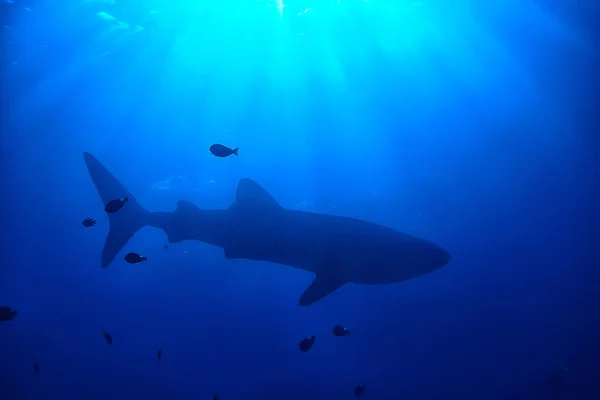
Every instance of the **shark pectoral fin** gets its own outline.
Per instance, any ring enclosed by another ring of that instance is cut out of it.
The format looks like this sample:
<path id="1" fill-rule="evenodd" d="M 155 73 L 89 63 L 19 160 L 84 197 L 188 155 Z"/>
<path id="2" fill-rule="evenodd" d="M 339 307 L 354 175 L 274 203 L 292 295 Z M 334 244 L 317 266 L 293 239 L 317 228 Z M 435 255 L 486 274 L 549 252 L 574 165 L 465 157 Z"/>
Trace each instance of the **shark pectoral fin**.
<path id="1" fill-rule="evenodd" d="M 347 282 L 327 274 L 316 274 L 315 278 L 309 287 L 304 291 L 299 300 L 299 306 L 307 306 L 313 304 L 336 290 L 345 284 Z"/>

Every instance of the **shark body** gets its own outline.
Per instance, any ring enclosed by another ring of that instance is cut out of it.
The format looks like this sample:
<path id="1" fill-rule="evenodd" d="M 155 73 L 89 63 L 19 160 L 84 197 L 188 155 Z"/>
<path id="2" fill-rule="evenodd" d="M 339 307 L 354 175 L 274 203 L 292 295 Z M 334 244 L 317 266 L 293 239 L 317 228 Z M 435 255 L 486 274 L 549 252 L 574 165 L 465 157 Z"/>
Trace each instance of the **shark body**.
<path id="1" fill-rule="evenodd" d="M 315 274 L 315 279 L 300 297 L 298 304 L 302 306 L 311 305 L 347 283 L 368 284 L 386 284 L 407 280 L 429 273 L 447 264 L 451 257 L 449 253 L 433 242 L 412 236 L 378 224 L 352 218 L 285 209 L 262 187 L 250 179 L 239 180 L 235 200 L 228 209 L 203 210 L 188 201 L 180 200 L 174 212 L 150 212 L 144 209 L 130 192 L 92 155 L 86 152 L 84 158 L 88 170 L 104 205 L 115 199 L 129 197 L 128 204 L 116 213 L 109 215 L 110 229 L 102 252 L 101 267 L 106 268 L 137 231 L 146 225 L 161 229 L 167 234 L 170 243 L 195 240 L 223 248 L 225 259 L 244 259 L 269 262 L 301 269 Z"/>

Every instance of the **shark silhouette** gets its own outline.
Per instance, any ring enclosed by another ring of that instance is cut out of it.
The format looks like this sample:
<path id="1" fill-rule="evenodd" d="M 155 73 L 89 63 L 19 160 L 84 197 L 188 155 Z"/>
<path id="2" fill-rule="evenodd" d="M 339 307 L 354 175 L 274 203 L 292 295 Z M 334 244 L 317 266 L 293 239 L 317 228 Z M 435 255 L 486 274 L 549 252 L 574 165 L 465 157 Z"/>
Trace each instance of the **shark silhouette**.
<path id="1" fill-rule="evenodd" d="M 84 161 L 104 205 L 112 200 L 126 197 L 130 200 L 120 211 L 108 215 L 110 226 L 102 253 L 101 267 L 106 268 L 138 230 L 145 226 L 160 228 L 167 234 L 170 244 L 193 239 L 223 248 L 225 258 L 265 261 L 297 268 L 315 273 L 315 279 L 299 298 L 298 304 L 302 306 L 311 305 L 347 283 L 368 284 L 387 284 L 406 280 L 426 274 L 447 264 L 451 257 L 444 249 L 432 242 L 405 234 L 384 226 L 352 218 L 285 209 L 266 190 L 250 179 L 240 179 L 235 200 L 228 209 L 207 210 L 199 208 L 190 202 L 180 200 L 174 212 L 150 212 L 144 209 L 124 186 L 90 153 L 84 152 Z"/>

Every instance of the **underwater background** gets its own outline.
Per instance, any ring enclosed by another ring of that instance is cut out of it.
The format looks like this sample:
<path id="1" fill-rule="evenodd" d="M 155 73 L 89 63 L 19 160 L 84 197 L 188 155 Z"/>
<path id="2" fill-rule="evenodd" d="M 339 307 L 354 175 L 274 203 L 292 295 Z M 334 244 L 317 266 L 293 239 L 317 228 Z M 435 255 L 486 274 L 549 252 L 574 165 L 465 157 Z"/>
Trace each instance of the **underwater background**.
<path id="1" fill-rule="evenodd" d="M 41 399 L 211 399 L 218 391 L 220 399 L 352 399 L 356 385 L 366 384 L 364 399 L 600 399 L 600 230 L 599 39 L 600 3 L 592 1 L 289 0 L 186 1 L 96 0 L 4 0 L 1 5 L 1 176 L 0 305 L 19 310 L 15 320 L 0 322 L 0 400 Z M 92 152 L 150 211 L 172 211 L 181 198 L 204 208 L 226 208 L 232 203 L 239 178 L 253 178 L 286 208 L 360 218 L 437 242 L 453 255 L 448 265 L 427 275 L 393 285 L 347 285 L 309 307 L 298 307 L 298 298 L 314 278 L 311 273 L 270 263 L 224 259 L 222 249 L 194 241 L 170 244 L 162 231 L 147 227 L 138 232 L 108 269 L 100 269 L 100 257 L 109 222 L 83 161 L 83 151 Z M 239 157 L 216 158 L 207 149 L 216 142 L 239 149 Z M 131 250 L 149 257 L 146 262 L 129 266 L 122 257 Z M 316 343 L 308 354 L 298 351 L 299 341 L 316 334 Z M 335 323 L 351 328 L 351 336 L 337 339 L 330 332 Z M 80 221 L 97 217 L 97 225 L 86 230 Z M 105 330 L 113 337 L 110 347 L 101 336 Z"/>

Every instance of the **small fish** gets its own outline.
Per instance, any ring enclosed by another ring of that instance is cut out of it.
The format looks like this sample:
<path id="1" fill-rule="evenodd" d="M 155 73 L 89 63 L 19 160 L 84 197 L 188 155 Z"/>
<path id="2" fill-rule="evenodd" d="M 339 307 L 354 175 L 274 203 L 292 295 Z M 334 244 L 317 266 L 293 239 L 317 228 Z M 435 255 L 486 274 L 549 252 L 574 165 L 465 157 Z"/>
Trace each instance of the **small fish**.
<path id="1" fill-rule="evenodd" d="M 111 214 L 115 213 L 121 209 L 128 201 L 128 197 L 124 197 L 126 198 L 112 200 L 106 204 L 105 209 L 104 209 L 106 213 Z"/>
<path id="2" fill-rule="evenodd" d="M 218 392 L 213 395 L 213 400 L 218 400 L 220 396 L 220 393 Z"/>
<path id="3" fill-rule="evenodd" d="M 550 375 L 549 381 L 552 386 L 558 386 L 562 384 L 565 378 L 566 373 L 569 371 L 565 364 L 561 361 L 560 361 L 557 366 L 553 369 Z"/>
<path id="4" fill-rule="evenodd" d="M 34 369 L 33 367 L 34 374 L 37 374 L 35 375 L 39 374 L 40 370 L 40 368 L 38 364 L 36 364 L 38 363 L 34 364 Z"/>
<path id="5" fill-rule="evenodd" d="M 549 384 L 556 387 L 559 386 L 563 383 L 564 379 L 564 374 L 557 370 L 552 370 L 549 377 Z"/>
<path id="6" fill-rule="evenodd" d="M 364 393 L 365 389 L 365 385 L 364 384 L 362 385 L 357 385 L 355 389 L 354 388 L 354 393 L 357 397 L 362 395 Z"/>
<path id="7" fill-rule="evenodd" d="M 162 247 L 166 250 L 169 249 L 169 245 L 167 244 L 166 244 Z"/>
<path id="8" fill-rule="evenodd" d="M 557 364 L 557 369 L 564 372 L 568 372 L 569 370 L 566 365 L 565 365 L 563 361 L 559 361 L 558 366 Z"/>
<path id="9" fill-rule="evenodd" d="M 147 257 L 142 256 L 136 253 L 135 253 L 131 252 L 133 253 L 128 253 L 124 258 L 125 261 L 130 264 L 134 264 L 142 262 L 147 260 Z"/>
<path id="10" fill-rule="evenodd" d="M 218 157 L 227 157 L 233 154 L 234 155 L 239 156 L 238 152 L 239 148 L 232 149 L 223 145 L 219 144 L 212 144 L 209 149 L 212 154 Z"/>
<path id="11" fill-rule="evenodd" d="M 95 225 L 96 225 L 96 219 L 94 218 L 87 218 L 82 221 L 82 225 L 85 227 L 91 227 Z"/>
<path id="12" fill-rule="evenodd" d="M 14 320 L 14 318 L 18 316 L 18 311 L 6 306 L 0 306 L 0 322 L 5 321 L 9 321 Z"/>
<path id="13" fill-rule="evenodd" d="M 103 332 L 102 334 L 105 341 L 108 345 L 112 345 L 113 341 L 112 342 L 112 338 L 110 334 L 106 332 Z"/>
<path id="14" fill-rule="evenodd" d="M 335 325 L 332 331 L 333 335 L 339 337 L 346 336 L 350 335 L 350 330 L 340 325 Z"/>
<path id="15" fill-rule="evenodd" d="M 160 361 L 162 357 L 163 347 L 164 346 L 162 343 L 159 349 L 158 348 L 157 359 Z"/>
<path id="16" fill-rule="evenodd" d="M 299 345 L 299 347 L 302 352 L 308 352 L 311 348 L 315 342 L 316 337 L 314 334 L 310 339 L 306 338 L 301 341 Z"/>

